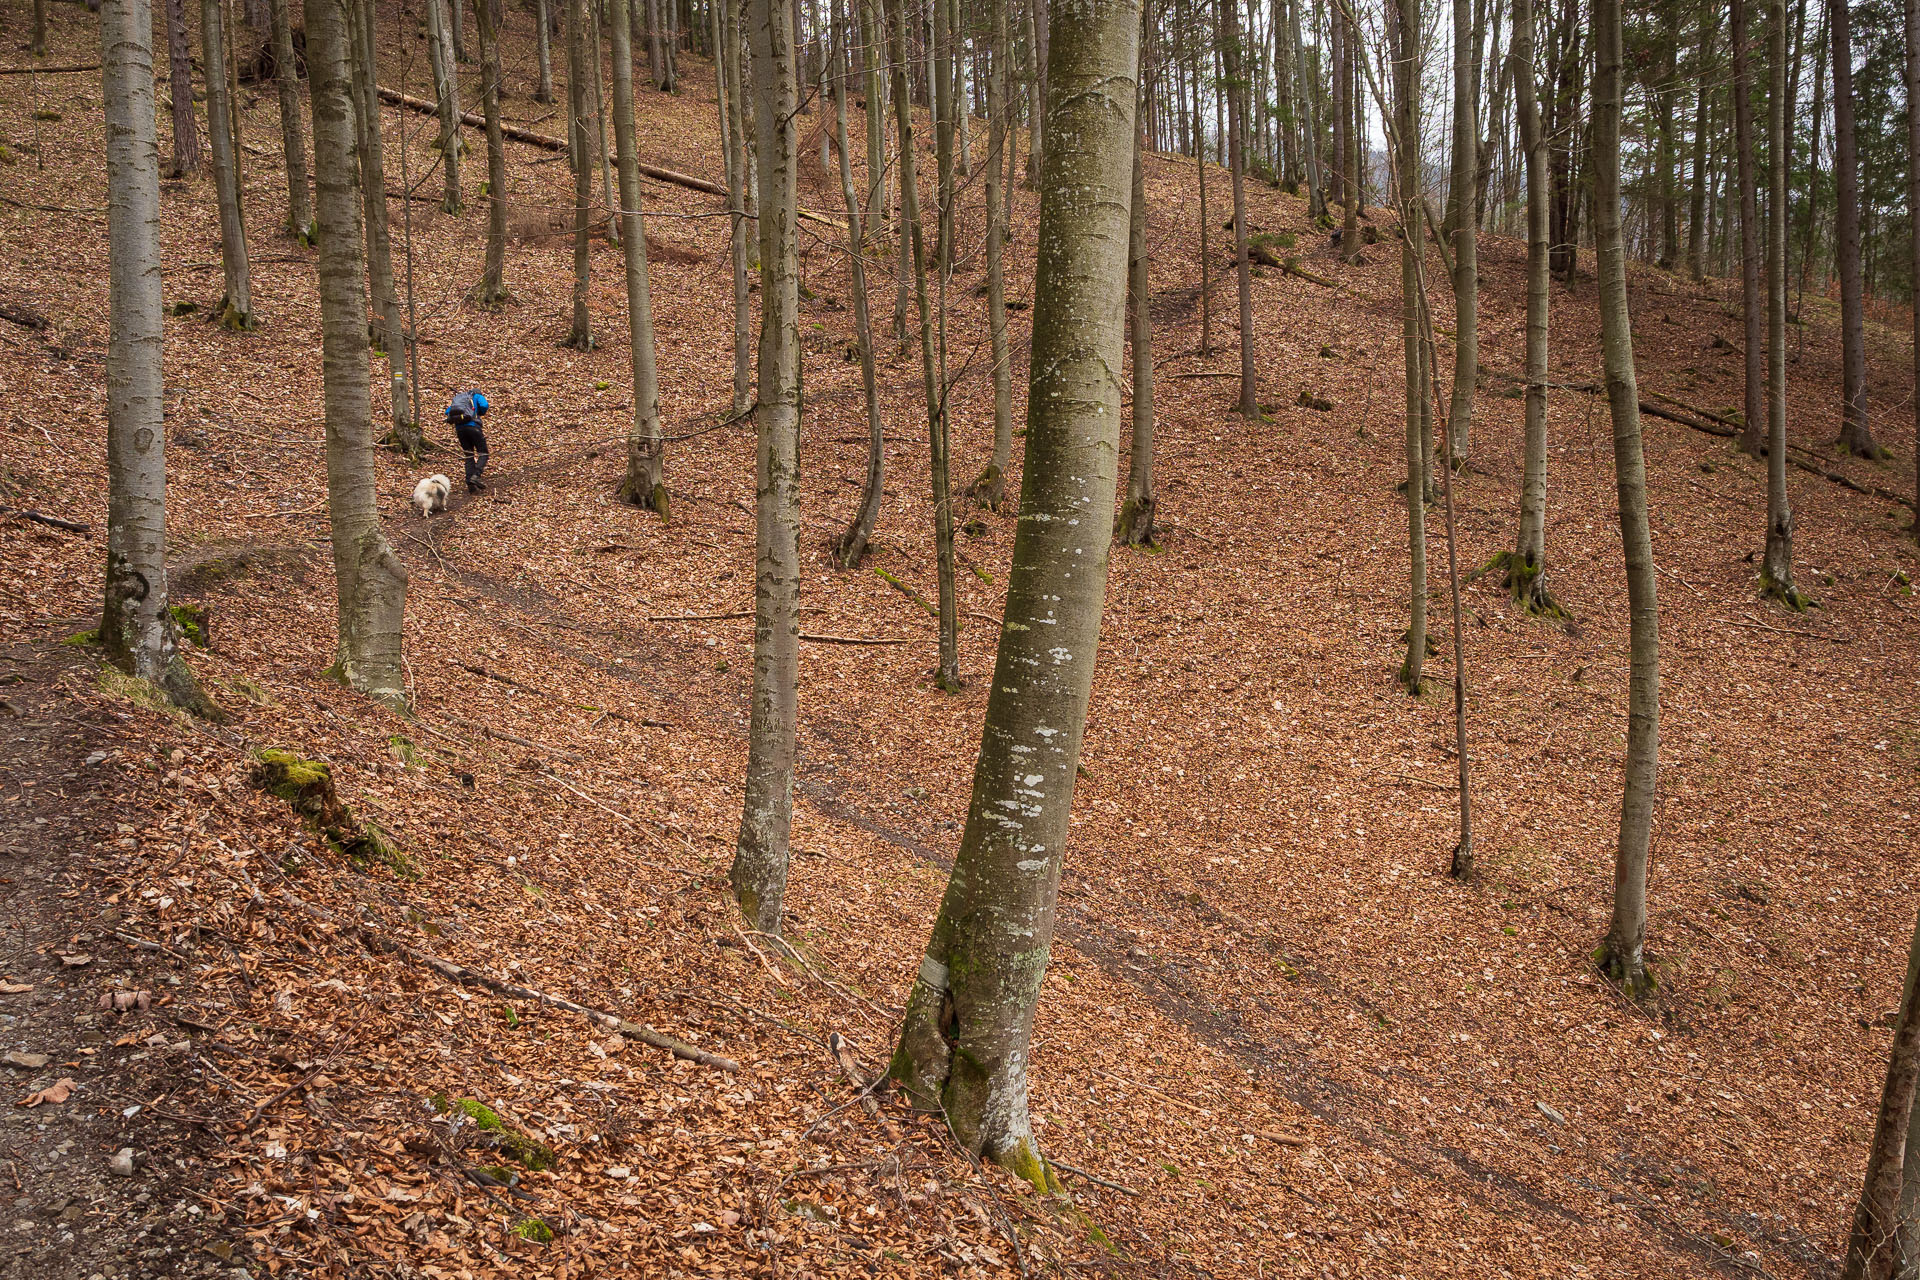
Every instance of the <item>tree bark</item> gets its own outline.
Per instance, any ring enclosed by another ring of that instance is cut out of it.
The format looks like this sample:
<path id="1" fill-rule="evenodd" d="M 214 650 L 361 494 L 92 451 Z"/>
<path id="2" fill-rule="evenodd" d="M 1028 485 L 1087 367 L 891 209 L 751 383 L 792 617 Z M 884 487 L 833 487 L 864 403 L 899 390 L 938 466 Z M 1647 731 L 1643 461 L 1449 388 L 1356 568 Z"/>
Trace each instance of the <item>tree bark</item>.
<path id="1" fill-rule="evenodd" d="M 1309 195 L 1308 214 L 1310 222 L 1317 226 L 1326 216 L 1326 200 L 1320 165 L 1318 138 L 1318 106 L 1319 79 L 1316 73 L 1318 63 L 1309 67 L 1302 42 L 1298 8 L 1303 0 L 1289 0 L 1289 15 L 1293 46 L 1298 56 L 1296 82 L 1300 87 L 1298 97 L 1302 114 L 1302 128 Z"/>
<path id="2" fill-rule="evenodd" d="M 1192 70 L 1192 100 L 1195 161 L 1198 187 L 1201 331 L 1200 354 L 1203 361 L 1213 355 L 1211 301 L 1212 293 L 1211 257 L 1209 247 L 1210 221 L 1198 62 L 1196 57 Z"/>
<path id="3" fill-rule="evenodd" d="M 1760 455 L 1765 410 L 1763 329 L 1762 268 L 1753 129 L 1751 56 L 1747 0 L 1731 0 L 1730 33 L 1733 52 L 1733 89 L 1737 180 L 1740 211 L 1741 272 L 1744 353 L 1744 411 L 1740 447 L 1752 457 Z"/>
<path id="4" fill-rule="evenodd" d="M 1786 302 L 1787 212 L 1791 154 L 1785 0 L 1773 0 L 1770 26 L 1769 181 L 1767 257 L 1768 472 L 1765 546 L 1761 577 L 1764 591 L 1798 610 L 1805 603 L 1793 585 L 1793 517 L 1786 486 Z M 1837 8 L 1844 10 L 1846 0 L 1834 0 Z"/>
<path id="5" fill-rule="evenodd" d="M 1455 316 L 1454 364 L 1447 436 L 1449 466 L 1458 471 L 1467 460 L 1478 373 L 1476 189 L 1479 127 L 1476 44 L 1470 0 L 1452 0 L 1454 67 L 1451 169 L 1448 223 L 1453 248 L 1452 285 Z"/>
<path id="6" fill-rule="evenodd" d="M 499 94 L 501 75 L 499 33 L 494 29 L 489 0 L 483 0 L 475 7 L 480 49 L 483 106 L 488 166 L 487 196 L 488 204 L 488 226 L 483 278 L 478 299 L 484 306 L 495 307 L 512 297 L 504 282 L 504 263 L 507 219 L 507 179 Z"/>
<path id="7" fill-rule="evenodd" d="M 352 74 L 357 94 L 356 124 L 369 283 L 381 345 L 389 365 L 390 401 L 394 443 L 412 458 L 420 457 L 424 446 L 418 425 L 412 421 L 406 375 L 406 333 L 403 326 L 392 266 L 390 229 L 385 183 L 383 132 L 376 75 L 378 42 L 374 24 L 375 0 L 350 0 L 349 14 L 354 48 Z"/>
<path id="8" fill-rule="evenodd" d="M 861 200 L 855 188 L 848 135 L 846 100 L 851 89 L 852 58 L 846 57 L 842 78 L 835 94 L 836 130 L 843 198 L 848 214 L 848 255 L 856 337 L 860 354 L 868 436 L 867 467 L 859 506 L 854 518 L 835 543 L 834 558 L 843 569 L 853 569 L 861 563 L 878 516 L 884 486 L 884 424 L 879 399 L 865 263 Z M 867 95 L 871 104 L 876 74 L 874 51 L 866 46 L 873 33 L 873 23 L 863 20 L 861 26 Z M 1003 7 L 1005 0 L 994 0 Z"/>
<path id="9" fill-rule="evenodd" d="M 1426 492 L 1428 488 L 1426 422 L 1428 392 L 1425 317 L 1421 304 L 1421 277 L 1425 242 L 1420 157 L 1422 41 L 1420 0 L 1396 0 L 1393 57 L 1396 171 L 1402 231 L 1401 268 L 1405 427 L 1406 494 L 1410 566 L 1408 648 L 1398 677 L 1410 695 L 1420 696 L 1427 645 Z"/>
<path id="10" fill-rule="evenodd" d="M 1132 391 L 1129 466 L 1125 499 L 1115 522 L 1114 536 L 1130 546 L 1153 546 L 1157 500 L 1153 482 L 1154 445 L 1153 354 L 1149 268 L 1150 262 L 1147 246 L 1148 213 L 1144 177 L 1145 136 L 1137 134 L 1133 165 L 1128 254 L 1128 298 L 1131 346 Z"/>
<path id="11" fill-rule="evenodd" d="M 163 321 L 159 173 L 155 120 L 151 0 L 103 0 L 100 16 L 108 203 L 109 339 L 106 364 L 108 421 L 108 519 L 104 598 L 99 637 L 109 662 L 125 673 L 153 683 L 174 704 L 202 716 L 225 719 L 203 692 L 179 651 L 178 632 L 169 605 L 166 560 L 166 473 L 163 380 Z"/>
<path id="12" fill-rule="evenodd" d="M 1242 56 L 1238 0 L 1219 0 L 1218 10 L 1226 84 L 1229 138 L 1228 146 L 1232 180 L 1234 229 L 1239 312 L 1240 382 L 1236 413 L 1255 421 L 1260 417 L 1254 349 L 1252 296 L 1245 193 L 1245 88 L 1242 77 Z"/>
<path id="13" fill-rule="evenodd" d="M 445 212 L 458 214 L 462 207 L 460 161 L 463 145 L 460 132 L 461 107 L 459 93 L 457 61 L 453 49 L 446 0 L 425 0 L 429 34 L 428 45 L 429 59 L 441 125 L 440 146 L 445 184 L 442 207 Z M 483 58 L 485 38 L 482 34 Z"/>
<path id="14" fill-rule="evenodd" d="M 1550 297 L 1549 255 L 1550 251 L 1547 141 L 1541 121 L 1534 74 L 1535 20 L 1532 0 L 1514 0 L 1514 30 L 1511 59 L 1526 171 L 1528 252 L 1527 271 L 1525 445 L 1518 540 L 1507 570 L 1506 583 L 1516 602 L 1533 614 L 1557 616 L 1561 613 L 1546 587 L 1547 409 Z"/>
<path id="15" fill-rule="evenodd" d="M 586 352 L 595 346 L 588 310 L 594 150 L 589 138 L 588 93 L 593 75 L 588 63 L 587 40 L 589 17 L 586 0 L 567 0 L 566 33 L 568 60 L 569 161 L 574 175 L 573 274 L 570 328 L 564 346 Z"/>
<path id="16" fill-rule="evenodd" d="M 1032 1026 L 1054 930 L 1061 861 L 1094 668 L 1108 563 L 1120 403 L 1114 371 L 1122 358 L 1130 151 L 1134 145 L 1137 9 L 1131 0 L 1086 0 L 1056 8 L 1048 92 L 1049 148 L 1042 176 L 1028 430 L 1021 504 L 1005 613 L 965 831 L 913 991 L 889 1073 L 920 1107 L 940 1110 L 960 1144 L 1045 1190 L 1058 1189 L 1030 1128 L 1027 1071 Z"/>
<path id="17" fill-rule="evenodd" d="M 184 177 L 197 171 L 202 163 L 200 139 L 193 103 L 191 45 L 184 0 L 164 0 L 169 56 L 169 94 L 172 130 L 171 164 L 167 172 L 169 177 Z"/>
<path id="18" fill-rule="evenodd" d="M 382 533 L 377 505 L 369 392 L 365 278 L 355 166 L 355 105 L 348 0 L 304 0 L 313 129 L 319 288 L 322 318 L 328 504 L 337 587 L 338 642 L 332 676 L 400 712 L 406 708 L 406 687 L 402 653 L 402 629 L 407 573 Z"/>
<path id="19" fill-rule="evenodd" d="M 756 149 L 760 193 L 759 226 L 761 329 L 758 349 L 757 558 L 754 670 L 743 815 L 731 875 L 733 894 L 748 922 L 760 932 L 778 937 L 788 867 L 797 726 L 797 652 L 799 628 L 798 484 L 801 377 L 797 248 L 797 82 L 793 36 L 793 0 L 748 0 L 747 17 L 752 47 Z"/>
<path id="20" fill-rule="evenodd" d="M 1631 647 L 1627 751 L 1611 924 L 1602 949 L 1602 968 L 1635 999 L 1650 992 L 1655 984 L 1645 965 L 1646 887 L 1658 758 L 1659 698 L 1659 637 L 1657 600 L 1620 211 L 1620 143 L 1623 47 L 1620 0 L 1594 0 L 1595 59 L 1592 130 L 1593 211 L 1599 286 L 1604 372 L 1613 425 L 1616 481 L 1629 593 Z"/>
<path id="21" fill-rule="evenodd" d="M 543 104 L 552 102 L 554 95 L 551 66 L 551 34 L 552 20 L 550 10 L 551 0 L 536 0 L 536 44 L 538 79 L 534 100 Z"/>
<path id="22" fill-rule="evenodd" d="M 250 272 L 239 181 L 239 160 L 234 143 L 232 108 L 227 79 L 223 14 L 220 0 L 202 0 L 202 33 L 206 75 L 209 140 L 213 164 L 220 225 L 225 293 L 216 309 L 215 319 L 223 329 L 244 330 L 255 327 L 250 295 Z"/>
<path id="23" fill-rule="evenodd" d="M 658 384 L 644 224 L 635 133 L 630 0 L 611 0 L 608 20 L 613 72 L 613 124 L 619 171 L 621 240 L 624 253 L 633 400 L 632 420 L 628 434 L 626 468 L 620 494 L 629 502 L 649 508 L 665 519 L 669 513 L 669 495 L 664 479 L 664 448 L 660 428 Z"/>
<path id="24" fill-rule="evenodd" d="M 1005 148 L 1012 135 L 1008 116 L 1008 35 L 1007 0 L 989 0 L 989 18 L 992 31 L 992 51 L 988 79 L 990 137 L 985 186 L 987 213 L 987 307 L 991 350 L 994 415 L 994 443 L 991 461 L 969 488 L 970 497 L 987 508 L 997 510 L 1004 501 L 1006 474 L 1011 459 L 1012 431 L 1011 358 L 1007 330 L 1003 258 L 1007 231 L 1003 184 L 1012 175 Z"/>
<path id="25" fill-rule="evenodd" d="M 466 46 L 462 0 L 447 0 L 450 20 L 448 32 L 456 61 L 463 64 L 471 61 Z"/>
<path id="26" fill-rule="evenodd" d="M 1911 158 L 1920 156 L 1920 110 L 1909 110 L 1907 117 L 1908 153 L 1910 157 L 1908 179 L 1911 243 L 1909 280 L 1914 281 L 1912 350 L 1914 385 L 1920 389 L 1920 217 L 1911 216 L 1911 211 L 1920 210 L 1920 163 Z M 1904 0 L 1905 59 L 1904 78 L 1907 100 L 1910 104 L 1920 102 L 1920 0 Z M 1915 457 L 1920 460 L 1920 394 L 1913 396 Z M 1916 465 L 1916 512 L 1913 528 L 1916 537 L 1920 539 L 1920 465 Z M 1916 1176 L 1908 1181 L 1914 1186 L 1916 1200 L 1920 1202 L 1920 1163 L 1915 1163 Z M 1915 1214 L 1907 1214 L 1906 1220 L 1915 1220 Z"/>
<path id="27" fill-rule="evenodd" d="M 1839 445 L 1857 456 L 1877 458 L 1880 452 L 1871 431 L 1866 388 L 1858 149 L 1856 139 L 1849 0 L 1829 0 L 1833 57 L 1836 208 L 1836 266 L 1840 279 L 1842 331 L 1842 423 Z"/>
<path id="28" fill-rule="evenodd" d="M 1713 59 L 1714 33 L 1717 28 L 1717 0 L 1709 0 L 1702 10 L 1700 42 L 1696 54 L 1696 96 L 1694 134 L 1690 172 L 1691 199 L 1688 223 L 1687 256 L 1689 275 L 1697 283 L 1706 279 L 1706 210 L 1710 184 L 1707 169 Z"/>
<path id="29" fill-rule="evenodd" d="M 741 29 L 741 0 L 718 0 L 727 7 L 725 47 L 721 56 L 726 74 L 726 93 L 733 140 L 731 151 L 733 166 L 729 173 L 730 203 L 730 257 L 732 269 L 734 312 L 734 364 L 732 413 L 737 416 L 747 413 L 752 403 L 752 330 L 749 267 L 748 223 L 752 208 L 746 103 L 744 38 Z"/>
<path id="30" fill-rule="evenodd" d="M 1028 0 L 1028 11 L 1034 61 L 1029 128 L 1029 151 L 1027 161 L 1027 184 L 1030 189 L 1038 189 L 1045 157 L 1047 119 L 1050 24 L 1048 0 Z"/>
<path id="31" fill-rule="evenodd" d="M 269 0 L 270 37 L 273 49 L 289 195 L 288 233 L 305 247 L 313 243 L 313 214 L 300 102 L 299 80 L 287 7 L 291 0 Z"/>
<path id="32" fill-rule="evenodd" d="M 1909 953 L 1909 959 L 1861 1194 L 1852 1221 L 1842 1280 L 1883 1280 L 1895 1273 L 1896 1263 L 1910 1262 L 1915 1220 L 1912 1212 L 1920 1206 L 1920 1181 L 1906 1171 L 1916 1170 L 1914 1112 L 1920 1072 L 1920 926 L 1917 922 Z"/>

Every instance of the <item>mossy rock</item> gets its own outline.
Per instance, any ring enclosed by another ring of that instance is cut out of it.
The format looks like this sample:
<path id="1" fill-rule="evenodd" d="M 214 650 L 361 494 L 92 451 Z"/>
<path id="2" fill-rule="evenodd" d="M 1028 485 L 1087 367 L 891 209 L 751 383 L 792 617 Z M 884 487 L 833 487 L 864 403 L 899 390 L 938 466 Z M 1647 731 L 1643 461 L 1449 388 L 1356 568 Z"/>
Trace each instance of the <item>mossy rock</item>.
<path id="1" fill-rule="evenodd" d="M 550 1226 L 540 1218 L 525 1218 L 515 1225 L 512 1232 L 517 1238 L 543 1244 L 550 1243 L 554 1238 L 554 1234 Z"/>
<path id="2" fill-rule="evenodd" d="M 208 610 L 188 605 L 171 605 L 168 610 L 180 635 L 193 645 L 202 649 L 211 649 L 211 618 Z"/>
<path id="3" fill-rule="evenodd" d="M 304 818 L 319 827 L 330 828 L 352 821 L 350 813 L 338 799 L 329 764 L 323 761 L 308 760 L 291 751 L 267 747 L 258 752 L 252 779 L 256 786 L 287 802 Z"/>

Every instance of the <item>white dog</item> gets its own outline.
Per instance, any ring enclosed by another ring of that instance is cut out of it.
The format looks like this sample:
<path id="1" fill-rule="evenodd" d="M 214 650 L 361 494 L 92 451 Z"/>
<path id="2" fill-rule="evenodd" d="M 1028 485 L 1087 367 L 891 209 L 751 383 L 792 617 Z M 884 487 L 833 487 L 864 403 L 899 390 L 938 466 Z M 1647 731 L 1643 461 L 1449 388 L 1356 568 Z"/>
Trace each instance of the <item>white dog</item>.
<path id="1" fill-rule="evenodd" d="M 434 514 L 445 511 L 450 490 L 450 482 L 444 474 L 436 474 L 421 479 L 414 488 L 410 503 L 422 517 L 430 517 Z"/>

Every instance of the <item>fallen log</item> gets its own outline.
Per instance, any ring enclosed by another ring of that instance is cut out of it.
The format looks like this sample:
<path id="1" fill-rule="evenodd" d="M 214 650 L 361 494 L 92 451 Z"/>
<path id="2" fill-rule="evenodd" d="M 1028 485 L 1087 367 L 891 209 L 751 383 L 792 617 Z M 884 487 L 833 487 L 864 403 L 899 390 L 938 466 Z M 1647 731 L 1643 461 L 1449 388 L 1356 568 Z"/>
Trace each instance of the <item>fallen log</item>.
<path id="1" fill-rule="evenodd" d="M 101 70 L 101 63 L 62 64 L 0 68 L 0 76 L 85 72 Z"/>
<path id="2" fill-rule="evenodd" d="M 730 194 L 723 184 L 659 166 L 639 163 L 637 167 L 642 175 L 674 185 L 726 198 Z M 501 129 L 503 137 L 552 152 L 563 153 L 568 149 L 564 139 L 502 122 Z M 438 104 L 430 100 L 413 97 L 381 86 L 377 91 L 382 101 L 429 115 L 439 116 Z M 798 209 L 797 216 L 841 231 L 847 230 L 845 223 L 806 209 Z M 477 128 L 485 128 L 484 116 L 474 112 L 463 112 L 459 118 L 464 124 Z"/>

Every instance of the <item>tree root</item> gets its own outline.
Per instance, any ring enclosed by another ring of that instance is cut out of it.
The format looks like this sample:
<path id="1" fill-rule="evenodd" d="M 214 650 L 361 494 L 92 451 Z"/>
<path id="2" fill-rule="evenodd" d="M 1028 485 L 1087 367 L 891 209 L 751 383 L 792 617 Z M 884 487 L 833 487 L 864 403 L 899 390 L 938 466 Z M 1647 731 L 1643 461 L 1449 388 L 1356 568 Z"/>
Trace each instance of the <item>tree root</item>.
<path id="1" fill-rule="evenodd" d="M 1560 621 L 1571 621 L 1571 614 L 1552 597 L 1545 584 L 1545 563 L 1531 564 L 1518 551 L 1498 552 L 1479 570 L 1470 576 L 1470 581 L 1497 570 L 1504 573 L 1504 583 L 1515 605 L 1531 616 Z"/>

